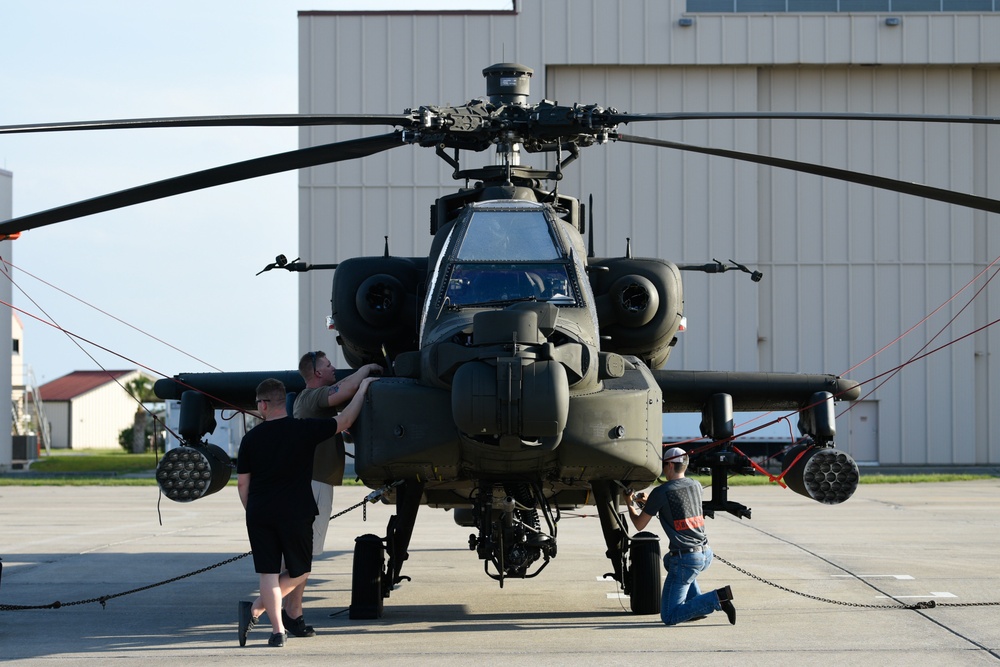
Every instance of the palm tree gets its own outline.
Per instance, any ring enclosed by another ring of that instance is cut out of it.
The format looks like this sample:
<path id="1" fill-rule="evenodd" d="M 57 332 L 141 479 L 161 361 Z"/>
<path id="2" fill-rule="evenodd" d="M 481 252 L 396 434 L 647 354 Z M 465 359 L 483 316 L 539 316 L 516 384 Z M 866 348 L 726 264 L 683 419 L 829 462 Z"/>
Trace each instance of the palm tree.
<path id="1" fill-rule="evenodd" d="M 149 377 L 141 374 L 124 385 L 126 391 L 137 401 L 138 405 L 134 418 L 132 430 L 132 453 L 144 453 L 147 447 L 146 430 L 149 412 L 143 404 L 158 399 L 153 392 L 153 380 Z"/>

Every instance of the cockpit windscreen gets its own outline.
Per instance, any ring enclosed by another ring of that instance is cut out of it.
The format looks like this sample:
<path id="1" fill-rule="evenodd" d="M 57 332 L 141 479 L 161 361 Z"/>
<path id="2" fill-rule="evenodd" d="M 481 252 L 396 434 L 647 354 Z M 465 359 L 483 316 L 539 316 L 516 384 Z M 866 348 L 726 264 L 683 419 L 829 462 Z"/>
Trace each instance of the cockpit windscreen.
<path id="1" fill-rule="evenodd" d="M 446 294 L 448 304 L 455 307 L 462 306 L 500 304 L 515 301 L 547 301 L 557 305 L 576 305 L 576 298 L 567 271 L 567 263 L 457 263 L 453 265 Z"/>
<path id="2" fill-rule="evenodd" d="M 445 303 L 451 307 L 500 305 L 514 301 L 547 301 L 560 305 L 575 305 L 577 300 L 569 273 L 571 264 L 554 237 L 552 228 L 543 211 L 536 206 L 530 210 L 492 209 L 488 208 L 476 210 L 470 218 L 463 237 L 450 265 Z"/>
<path id="3" fill-rule="evenodd" d="M 479 210 L 472 215 L 466 232 L 456 256 L 459 261 L 543 261 L 560 259 L 562 255 L 551 235 L 549 224 L 541 211 L 518 212 L 497 210 Z"/>

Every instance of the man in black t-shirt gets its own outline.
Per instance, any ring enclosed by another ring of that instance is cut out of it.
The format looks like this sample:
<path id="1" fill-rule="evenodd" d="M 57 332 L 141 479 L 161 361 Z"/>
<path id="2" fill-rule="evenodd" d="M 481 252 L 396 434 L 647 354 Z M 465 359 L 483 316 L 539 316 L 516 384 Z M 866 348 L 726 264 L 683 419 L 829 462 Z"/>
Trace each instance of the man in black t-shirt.
<path id="1" fill-rule="evenodd" d="M 630 519 L 637 530 L 643 530 L 654 516 L 658 517 L 661 525 L 669 540 L 668 552 L 663 559 L 667 572 L 661 598 L 661 619 L 667 626 L 704 617 L 715 611 L 724 611 L 730 623 L 736 624 L 736 612 L 730 586 L 702 594 L 697 581 L 697 576 L 711 564 L 713 555 L 704 530 L 701 484 L 684 476 L 690 459 L 687 452 L 679 447 L 672 447 L 663 454 L 663 473 L 668 481 L 652 490 L 647 497 L 642 494 L 629 494 L 628 501 Z"/>
<path id="2" fill-rule="evenodd" d="M 238 642 L 244 647 L 247 634 L 255 625 L 261 613 L 267 612 L 273 630 L 268 646 L 283 646 L 286 636 L 281 613 L 282 598 L 309 577 L 312 555 L 312 524 L 317 511 L 310 484 L 314 452 L 317 445 L 353 424 L 360 411 L 368 385 L 376 378 L 366 378 L 351 401 L 335 419 L 292 419 L 286 412 L 286 392 L 283 383 L 275 379 L 264 380 L 257 388 L 257 407 L 264 421 L 246 434 L 241 442 L 237 463 L 239 497 L 246 511 L 246 523 L 256 571 L 260 576 L 260 596 L 253 602 L 240 601 Z M 302 609 L 287 611 L 292 618 L 302 617 Z M 286 569 L 282 572 L 282 559 Z"/>

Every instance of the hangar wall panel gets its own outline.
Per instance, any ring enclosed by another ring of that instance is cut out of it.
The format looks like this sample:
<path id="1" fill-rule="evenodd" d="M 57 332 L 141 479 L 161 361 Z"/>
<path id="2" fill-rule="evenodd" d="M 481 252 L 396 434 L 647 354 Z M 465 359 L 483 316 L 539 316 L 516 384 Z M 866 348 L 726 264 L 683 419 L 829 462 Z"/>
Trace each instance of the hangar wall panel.
<path id="1" fill-rule="evenodd" d="M 975 461 L 1000 462 L 1000 389 L 991 389 L 991 382 L 1000 377 L 1000 336 L 995 327 L 987 328 L 1000 312 L 1000 291 L 994 287 L 985 291 L 974 303 L 976 331 L 975 344 L 976 436 L 967 446 L 973 447 Z M 989 128 L 979 127 L 974 130 L 975 170 L 975 192 L 996 199 L 1000 199 L 1000 135 Z M 1000 230 L 997 225 L 998 216 L 978 212 L 975 217 L 975 258 L 977 270 L 985 272 L 991 279 L 996 273 L 996 262 L 1000 254 Z M 1000 115 L 1000 71 L 993 69 L 974 69 L 973 74 L 973 113 L 985 115 Z"/>
<path id="2" fill-rule="evenodd" d="M 967 339 L 920 361 L 909 360 L 971 331 L 974 325 L 973 311 L 959 312 L 972 291 L 951 300 L 977 274 L 974 215 L 970 210 L 794 172 L 761 168 L 760 217 L 770 221 L 760 249 L 762 270 L 780 275 L 761 310 L 761 365 L 763 369 L 844 372 L 879 349 L 878 355 L 849 373 L 854 379 L 882 378 L 865 388 L 881 407 L 879 459 L 884 463 L 968 463 L 977 459 L 969 444 L 976 441 L 974 342 Z M 975 191 L 975 151 L 972 125 L 811 121 L 773 121 L 760 123 L 760 149 L 772 155 L 969 192 Z M 947 114 L 972 114 L 975 99 L 972 68 L 772 68 L 761 71 L 759 100 L 762 109 Z"/>

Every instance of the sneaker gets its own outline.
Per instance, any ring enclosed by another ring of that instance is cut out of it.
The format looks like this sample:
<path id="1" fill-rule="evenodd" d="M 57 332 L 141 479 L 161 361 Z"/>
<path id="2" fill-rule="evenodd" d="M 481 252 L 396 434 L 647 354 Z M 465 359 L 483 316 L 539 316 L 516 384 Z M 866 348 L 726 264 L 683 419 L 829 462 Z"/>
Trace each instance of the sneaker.
<path id="1" fill-rule="evenodd" d="M 268 641 L 268 647 L 284 647 L 286 638 L 286 633 L 273 633 L 270 637 Z"/>
<path id="2" fill-rule="evenodd" d="M 297 619 L 293 619 L 282 609 L 282 621 L 287 633 L 299 637 L 312 637 L 316 635 L 314 628 L 305 624 L 304 619 L 304 615 L 300 615 Z"/>
<path id="3" fill-rule="evenodd" d="M 239 646 L 245 646 L 249 631 L 253 629 L 256 623 L 256 619 L 252 616 L 252 602 L 244 601 L 238 602 L 238 632 Z"/>

